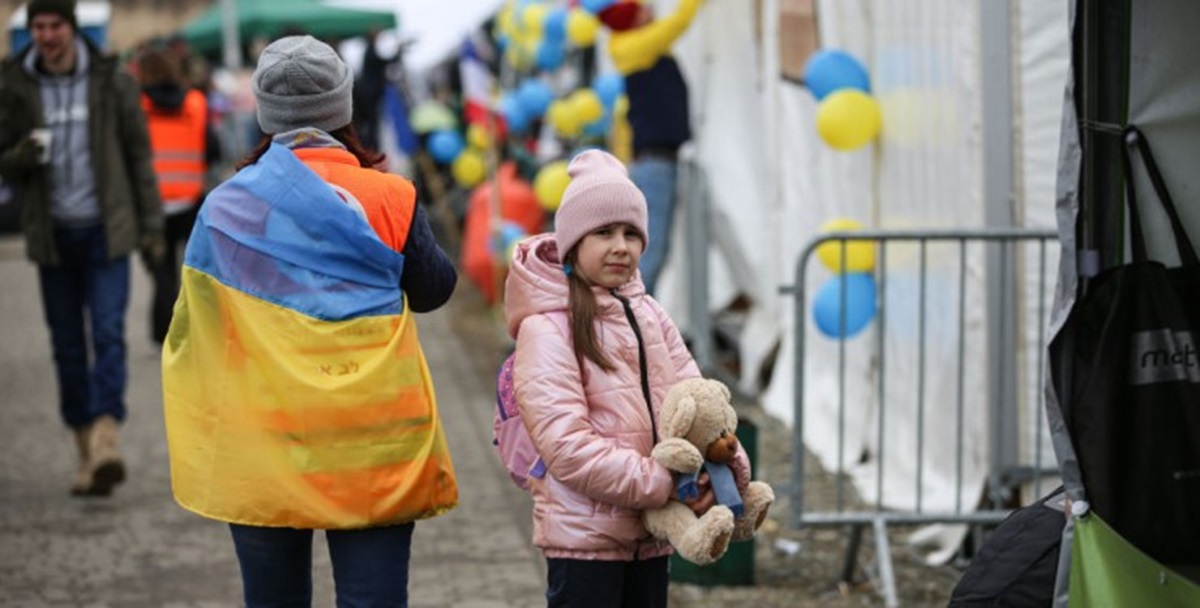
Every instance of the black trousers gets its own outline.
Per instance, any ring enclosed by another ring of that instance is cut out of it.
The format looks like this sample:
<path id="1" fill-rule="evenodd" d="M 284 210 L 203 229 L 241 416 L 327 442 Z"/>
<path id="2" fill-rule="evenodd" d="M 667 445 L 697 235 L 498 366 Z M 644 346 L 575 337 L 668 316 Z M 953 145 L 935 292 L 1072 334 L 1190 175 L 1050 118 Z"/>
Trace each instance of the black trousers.
<path id="1" fill-rule="evenodd" d="M 165 216 L 164 236 L 166 243 L 166 253 L 162 264 L 151 269 L 154 285 L 151 315 L 151 336 L 154 343 L 162 344 L 167 334 L 172 317 L 173 308 L 180 289 L 182 259 L 180 254 L 189 237 L 199 210 L 199 204 L 184 212 Z"/>
<path id="2" fill-rule="evenodd" d="M 548 558 L 547 608 L 666 608 L 668 599 L 669 557 L 662 557 L 637 561 L 600 561 Z"/>

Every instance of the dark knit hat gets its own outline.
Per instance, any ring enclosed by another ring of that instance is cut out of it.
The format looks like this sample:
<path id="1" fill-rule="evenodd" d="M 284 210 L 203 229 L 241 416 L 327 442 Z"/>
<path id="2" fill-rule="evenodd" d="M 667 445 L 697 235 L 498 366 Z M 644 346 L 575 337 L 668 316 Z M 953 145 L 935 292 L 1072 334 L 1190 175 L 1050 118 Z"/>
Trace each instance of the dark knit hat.
<path id="1" fill-rule="evenodd" d="M 643 241 L 648 243 L 648 218 L 647 205 L 643 193 L 628 177 L 628 172 L 619 159 L 602 150 L 587 150 L 575 156 L 568 166 L 568 173 L 572 178 L 563 195 L 561 204 L 555 214 L 555 240 L 560 258 L 564 258 L 581 239 L 592 231 L 611 224 L 624 223 L 631 225 L 641 234 Z"/>
<path id="2" fill-rule="evenodd" d="M 352 119 L 352 73 L 332 47 L 310 36 L 305 35 L 280 38 L 266 47 L 261 54 L 251 80 L 251 86 L 257 102 L 257 119 L 264 133 L 275 134 L 303 127 L 313 127 L 329 132 L 348 125 Z"/>
<path id="3" fill-rule="evenodd" d="M 75 13 L 76 5 L 75 0 L 31 0 L 28 4 L 26 9 L 27 19 L 27 24 L 31 24 L 36 15 L 49 13 L 58 15 L 63 18 L 71 25 L 73 29 L 78 30 L 77 18 Z"/>

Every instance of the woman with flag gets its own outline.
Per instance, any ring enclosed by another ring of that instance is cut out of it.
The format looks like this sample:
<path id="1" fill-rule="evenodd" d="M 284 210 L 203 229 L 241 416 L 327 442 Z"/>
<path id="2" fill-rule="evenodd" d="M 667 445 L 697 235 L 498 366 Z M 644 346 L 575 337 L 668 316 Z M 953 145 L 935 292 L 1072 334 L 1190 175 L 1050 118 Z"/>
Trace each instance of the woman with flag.
<path id="1" fill-rule="evenodd" d="M 262 52 L 252 79 L 259 124 L 267 136 L 234 177 L 209 194 L 187 246 L 181 293 L 163 352 L 165 412 L 174 496 L 184 508 L 229 523 L 241 568 L 246 606 L 310 605 L 312 530 L 326 529 L 339 605 L 407 605 L 408 562 L 414 521 L 446 513 L 457 503 L 457 484 L 412 313 L 437 309 L 449 299 L 457 279 L 452 263 L 438 245 L 409 181 L 377 170 L 384 157 L 361 146 L 352 127 L 352 74 L 331 47 L 307 35 L 277 39 Z"/>

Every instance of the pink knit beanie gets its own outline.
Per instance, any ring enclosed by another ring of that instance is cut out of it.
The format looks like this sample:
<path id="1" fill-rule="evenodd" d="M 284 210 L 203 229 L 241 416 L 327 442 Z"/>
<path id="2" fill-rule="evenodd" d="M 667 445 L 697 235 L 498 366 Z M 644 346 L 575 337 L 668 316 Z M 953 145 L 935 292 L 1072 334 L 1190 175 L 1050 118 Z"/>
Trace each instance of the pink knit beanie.
<path id="1" fill-rule="evenodd" d="M 615 223 L 626 223 L 634 226 L 641 235 L 644 243 L 648 242 L 647 220 L 648 213 L 644 194 L 629 180 L 627 170 L 620 160 L 606 152 L 598 150 L 587 150 L 575 156 L 568 166 L 568 173 L 572 178 L 563 195 L 561 204 L 555 215 L 555 238 L 560 260 L 585 236 L 598 228 Z"/>

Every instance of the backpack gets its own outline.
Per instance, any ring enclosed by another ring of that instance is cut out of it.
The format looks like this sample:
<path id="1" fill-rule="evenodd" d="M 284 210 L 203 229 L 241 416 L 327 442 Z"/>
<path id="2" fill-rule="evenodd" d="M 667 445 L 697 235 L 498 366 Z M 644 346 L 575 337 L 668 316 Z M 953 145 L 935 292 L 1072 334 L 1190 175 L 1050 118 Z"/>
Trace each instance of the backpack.
<path id="1" fill-rule="evenodd" d="M 496 408 L 493 427 L 493 442 L 502 463 L 515 484 L 523 490 L 529 491 L 529 478 L 543 479 L 548 471 L 522 421 L 516 399 L 513 374 L 515 351 L 507 356 L 500 366 L 497 374 L 496 397 Z M 568 315 L 564 312 L 544 313 L 566 340 L 571 341 L 571 333 Z"/>
<path id="2" fill-rule="evenodd" d="M 546 467 L 524 425 L 516 402 L 513 375 L 515 352 L 505 358 L 497 373 L 496 394 L 496 406 L 493 428 L 493 444 L 497 450 L 501 461 L 514 483 L 523 490 L 529 490 L 528 477 L 542 479 L 546 473 Z"/>

